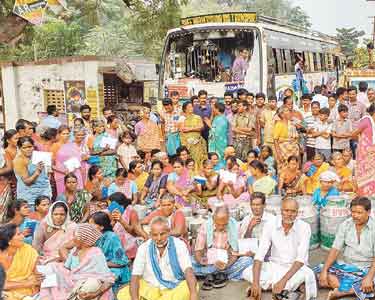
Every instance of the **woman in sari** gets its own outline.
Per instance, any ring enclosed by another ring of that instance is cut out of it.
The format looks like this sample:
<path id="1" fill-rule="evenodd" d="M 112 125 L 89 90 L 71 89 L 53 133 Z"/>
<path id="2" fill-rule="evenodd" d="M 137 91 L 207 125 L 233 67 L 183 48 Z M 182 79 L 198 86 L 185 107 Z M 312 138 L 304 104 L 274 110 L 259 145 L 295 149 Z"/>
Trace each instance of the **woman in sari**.
<path id="1" fill-rule="evenodd" d="M 28 296 L 32 297 L 38 293 L 40 285 L 44 277 L 36 271 L 36 267 L 38 256 L 37 251 L 29 245 L 23 242 L 24 237 L 15 224 L 6 224 L 0 226 L 0 264 L 4 267 L 6 274 L 6 279 L 4 289 L 4 295 L 10 300 L 21 300 Z"/>
<path id="2" fill-rule="evenodd" d="M 305 182 L 306 189 L 306 193 L 310 195 L 318 188 L 320 187 L 320 183 L 319 176 L 324 172 L 329 170 L 330 166 L 326 161 L 325 163 L 325 157 L 319 153 L 316 153 L 313 160 L 311 165 L 305 165 L 304 170 L 303 170 L 306 175 L 306 184 Z"/>
<path id="3" fill-rule="evenodd" d="M 89 138 L 87 143 L 90 150 L 92 157 L 90 158 L 95 158 L 95 163 L 99 166 L 103 173 L 104 177 L 114 178 L 117 168 L 116 149 L 111 149 L 107 144 L 106 146 L 102 145 L 103 138 L 107 138 L 111 136 L 105 131 L 105 126 L 104 122 L 100 120 L 97 120 L 92 123 L 94 135 Z"/>
<path id="4" fill-rule="evenodd" d="M 299 156 L 300 152 L 299 143 L 298 144 L 299 138 L 298 133 L 295 127 L 290 120 L 290 112 L 289 108 L 285 106 L 281 106 L 278 110 L 278 116 L 281 120 L 276 121 L 273 133 L 275 148 L 275 153 L 279 169 L 282 168 L 287 163 L 287 159 L 291 156 Z"/>
<path id="5" fill-rule="evenodd" d="M 38 222 L 29 219 L 30 213 L 30 206 L 26 200 L 19 199 L 11 203 L 10 204 L 7 211 L 7 221 L 8 223 L 17 225 L 24 237 L 24 242 L 31 245 L 32 243 L 34 231 L 36 226 Z"/>
<path id="6" fill-rule="evenodd" d="M 279 176 L 278 186 L 278 190 L 281 195 L 290 196 L 304 195 L 306 192 L 305 183 L 306 177 L 299 168 L 299 160 L 297 156 L 290 156 L 287 161 L 287 166 L 282 169 Z"/>
<path id="7" fill-rule="evenodd" d="M 114 181 L 108 188 L 108 196 L 112 195 L 113 193 L 120 192 L 124 194 L 127 198 L 131 199 L 133 204 L 136 204 L 138 201 L 138 192 L 136 183 L 133 181 L 128 179 L 128 172 L 123 168 L 119 168 L 116 172 L 116 177 Z"/>
<path id="8" fill-rule="evenodd" d="M 276 182 L 271 176 L 267 175 L 267 170 L 265 165 L 261 162 L 257 160 L 254 160 L 250 165 L 250 170 L 254 179 L 254 182 L 249 187 L 249 192 L 250 194 L 254 192 L 261 192 L 267 196 L 274 194 L 277 183 Z"/>
<path id="9" fill-rule="evenodd" d="M 219 175 L 213 169 L 213 165 L 212 161 L 208 160 L 204 160 L 202 170 L 200 171 L 198 180 L 194 180 L 196 191 L 193 195 L 194 198 L 197 198 L 197 201 L 201 207 L 207 208 L 208 198 L 216 196 L 219 183 Z"/>
<path id="10" fill-rule="evenodd" d="M 353 138 L 358 136 L 358 145 L 356 159 L 356 163 L 355 174 L 357 181 L 358 189 L 357 193 L 362 196 L 372 196 L 375 192 L 375 132 L 375 105 L 373 102 L 367 110 L 369 115 L 361 119 L 359 123 L 358 129 L 352 133 Z"/>
<path id="11" fill-rule="evenodd" d="M 142 107 L 141 114 L 142 119 L 135 125 L 135 133 L 137 137 L 137 149 L 141 150 L 148 154 L 151 150 L 156 149 L 161 149 L 161 143 L 160 145 L 161 140 L 160 131 L 158 125 L 150 119 L 151 107 L 146 104 Z"/>
<path id="12" fill-rule="evenodd" d="M 57 277 L 58 287 L 42 288 L 40 294 L 40 300 L 65 300 L 74 297 L 73 299 L 98 300 L 113 300 L 114 296 L 111 288 L 114 282 L 114 277 L 107 265 L 106 259 L 101 249 L 95 247 L 95 243 L 99 240 L 102 235 L 100 231 L 98 231 L 94 225 L 85 223 L 78 225 L 74 233 L 73 240 L 60 249 L 60 259 L 65 263 L 58 263 L 54 262 L 49 264 L 50 268 Z"/>
<path id="13" fill-rule="evenodd" d="M 137 191 L 142 191 L 143 188 L 146 182 L 148 177 L 148 173 L 144 171 L 144 167 L 141 162 L 137 161 L 131 161 L 129 165 L 129 169 L 128 178 L 136 183 L 137 189 Z"/>
<path id="14" fill-rule="evenodd" d="M 36 165 L 32 164 L 31 160 L 34 148 L 34 144 L 33 140 L 29 137 L 23 137 L 18 140 L 17 144 L 19 151 L 14 161 L 13 162 L 15 175 L 17 179 L 17 198 L 26 200 L 30 206 L 34 205 L 35 199 L 41 195 L 51 197 L 52 193 L 49 179 L 43 163 L 41 162 Z"/>
<path id="15" fill-rule="evenodd" d="M 275 177 L 276 175 L 275 165 L 275 161 L 272 155 L 273 154 L 271 146 L 265 145 L 261 147 L 261 151 L 259 156 L 259 160 L 267 166 L 268 171 L 268 175 Z"/>
<path id="16" fill-rule="evenodd" d="M 106 131 L 111 137 L 117 140 L 118 140 L 120 136 L 123 132 L 121 128 L 120 120 L 119 120 L 117 116 L 113 115 L 112 115 L 107 118 L 107 125 L 108 127 Z"/>
<path id="17" fill-rule="evenodd" d="M 208 199 L 209 205 L 212 208 L 217 200 L 221 201 L 230 208 L 234 208 L 235 207 L 242 202 L 246 202 L 249 201 L 249 193 L 246 192 L 246 180 L 241 171 L 237 159 L 233 156 L 227 158 L 227 167 L 225 171 L 221 172 L 217 194 L 217 197 L 210 198 Z"/>
<path id="18" fill-rule="evenodd" d="M 103 252 L 106 258 L 108 266 L 115 277 L 115 282 L 112 288 L 114 293 L 118 290 L 120 286 L 129 283 L 131 274 L 129 267 L 130 262 L 128 258 L 125 253 L 120 240 L 117 234 L 113 232 L 113 228 L 111 224 L 111 220 L 107 213 L 103 212 L 97 212 L 90 217 L 89 223 L 95 225 L 98 230 L 103 234 L 96 243 L 96 247 L 100 248 Z"/>
<path id="19" fill-rule="evenodd" d="M 64 202 L 68 205 L 69 209 L 69 215 L 71 220 L 76 223 L 83 222 L 87 221 L 89 216 L 89 210 L 88 206 L 92 197 L 90 193 L 85 190 L 78 190 L 78 182 L 77 177 L 72 173 L 68 173 L 64 178 L 65 187 L 65 191 L 57 197 L 56 201 Z"/>
<path id="20" fill-rule="evenodd" d="M 74 138 L 71 144 L 75 152 L 80 153 L 81 170 L 80 171 L 82 176 L 83 182 L 84 184 L 87 180 L 87 178 L 88 170 L 90 166 L 88 162 L 88 160 L 90 156 L 90 151 L 87 145 L 87 129 L 83 128 L 84 127 L 74 128 Z"/>
<path id="21" fill-rule="evenodd" d="M 207 159 L 207 147 L 206 142 L 201 135 L 201 131 L 203 128 L 203 122 L 201 118 L 193 113 L 194 108 L 191 102 L 185 102 L 182 107 L 183 111 L 185 114 L 185 118 L 181 118 L 183 119 L 180 130 L 181 141 L 182 145 L 187 147 L 191 157 L 196 163 L 197 170 L 201 168 L 203 160 Z"/>
<path id="22" fill-rule="evenodd" d="M 176 203 L 179 207 L 190 206 L 192 205 L 190 197 L 190 193 L 195 189 L 189 176 L 189 171 L 185 168 L 181 159 L 176 158 L 173 164 L 174 171 L 168 175 L 167 184 L 167 191 L 175 197 Z"/>
<path id="23" fill-rule="evenodd" d="M 40 138 L 36 141 L 35 142 L 35 149 L 39 151 L 50 152 L 51 150 L 52 145 L 56 142 L 56 139 L 58 134 L 58 130 L 55 128 L 42 128 L 40 134 Z"/>
<path id="24" fill-rule="evenodd" d="M 16 130 L 12 129 L 5 132 L 3 137 L 4 145 L 4 153 L 1 153 L 2 158 L 1 162 L 0 171 L 0 222 L 3 221 L 4 216 L 6 216 L 6 209 L 9 204 L 12 200 L 16 198 L 16 183 L 17 181 L 13 169 L 13 161 L 17 154 L 17 150 L 18 134 Z"/>
<path id="25" fill-rule="evenodd" d="M 212 122 L 208 118 L 204 121 L 210 129 L 209 133 L 208 146 L 208 152 L 214 152 L 218 154 L 221 160 L 224 159 L 224 151 L 228 144 L 228 138 L 229 122 L 224 114 L 225 110 L 225 105 L 221 103 L 216 103 L 213 107 L 213 114 L 214 118 Z"/>
<path id="26" fill-rule="evenodd" d="M 130 199 L 128 199 L 121 193 L 118 192 L 113 194 L 109 198 L 110 202 L 116 202 L 120 205 L 125 209 L 122 214 L 118 210 L 114 210 L 111 215 L 111 219 L 115 224 L 113 228 L 115 233 L 119 236 L 123 247 L 129 259 L 134 259 L 138 248 L 136 238 L 140 237 L 147 241 L 148 237 L 140 225 L 139 219 L 136 211 L 132 208 Z"/>
<path id="27" fill-rule="evenodd" d="M 42 260 L 49 260 L 58 259 L 59 255 L 58 251 L 61 246 L 68 241 L 73 238 L 73 234 L 76 226 L 76 224 L 70 221 L 69 210 L 68 205 L 64 202 L 56 202 L 52 204 L 46 217 L 40 224 L 36 230 L 33 242 L 33 247 L 37 250 L 39 254 L 43 256 Z"/>
<path id="28" fill-rule="evenodd" d="M 81 153 L 79 148 L 75 146 L 75 144 L 69 141 L 70 130 L 68 126 L 63 125 L 58 128 L 58 140 L 51 148 L 52 155 L 54 176 L 56 184 L 57 194 L 58 195 L 64 192 L 65 185 L 64 184 L 64 179 L 65 175 L 71 172 L 77 177 L 79 189 L 83 189 L 83 180 L 82 171 L 80 167 L 81 163 Z M 72 161 L 77 161 L 78 166 L 67 166 L 66 161 Z"/>
<path id="29" fill-rule="evenodd" d="M 156 160 L 152 162 L 151 169 L 151 174 L 149 175 L 141 194 L 140 198 L 140 202 L 143 206 L 145 203 L 147 207 L 153 209 L 159 206 L 159 199 L 165 194 L 168 175 L 163 174 L 163 164 L 160 160 Z"/>
<path id="30" fill-rule="evenodd" d="M 50 197 L 43 196 L 39 196 L 35 201 L 35 206 L 34 204 L 35 210 L 36 211 L 31 212 L 29 216 L 30 219 L 33 220 L 37 221 L 39 223 L 47 216 L 51 202 L 49 198 Z"/>
<path id="31" fill-rule="evenodd" d="M 337 185 L 338 190 L 341 192 L 355 192 L 355 184 L 353 180 L 352 171 L 346 166 L 341 152 L 334 152 L 332 156 L 332 160 L 333 168 L 332 166 L 330 170 L 331 170 L 336 173 L 336 174 L 340 180 L 338 184 Z"/>

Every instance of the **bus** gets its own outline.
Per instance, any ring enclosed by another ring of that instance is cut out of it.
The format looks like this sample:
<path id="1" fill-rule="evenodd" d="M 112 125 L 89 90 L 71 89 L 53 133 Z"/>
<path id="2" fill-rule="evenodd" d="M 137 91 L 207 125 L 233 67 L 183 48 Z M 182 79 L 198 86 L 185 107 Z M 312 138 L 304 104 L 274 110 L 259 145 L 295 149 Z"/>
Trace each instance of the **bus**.
<path id="1" fill-rule="evenodd" d="M 315 85 L 325 84 L 329 91 L 335 91 L 336 87 L 343 81 L 344 59 L 338 43 L 334 38 L 314 31 L 310 31 L 282 22 L 270 17 L 260 16 L 253 12 L 233 12 L 191 17 L 181 19 L 181 26 L 168 31 L 166 37 L 159 70 L 159 98 L 169 97 L 172 91 L 178 91 L 181 99 L 188 99 L 200 90 L 206 90 L 210 96 L 222 99 L 225 92 L 235 93 L 238 89 L 243 88 L 254 93 L 262 92 L 269 96 L 273 95 L 281 100 L 285 89 L 290 88 L 298 95 L 312 92 Z M 296 76 L 296 62 L 303 60 L 303 79 Z"/>

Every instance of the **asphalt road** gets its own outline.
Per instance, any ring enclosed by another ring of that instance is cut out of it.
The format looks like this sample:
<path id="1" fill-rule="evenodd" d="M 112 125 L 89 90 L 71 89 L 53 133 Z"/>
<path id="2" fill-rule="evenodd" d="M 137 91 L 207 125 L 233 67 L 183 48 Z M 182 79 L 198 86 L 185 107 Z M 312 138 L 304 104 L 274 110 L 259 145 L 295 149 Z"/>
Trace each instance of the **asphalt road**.
<path id="1" fill-rule="evenodd" d="M 249 283 L 243 281 L 241 282 L 231 282 L 225 287 L 221 289 L 216 289 L 209 291 L 201 291 L 200 296 L 200 300 L 246 300 L 246 291 L 249 286 Z M 310 265 L 312 266 L 316 265 L 321 262 L 323 262 L 328 252 L 321 249 L 317 249 L 310 252 Z M 318 300 L 325 300 L 327 297 L 328 291 L 327 289 L 323 289 L 318 291 Z M 262 299 L 263 300 L 272 300 L 271 293 L 264 293 Z M 351 299 L 355 299 L 354 297 Z"/>

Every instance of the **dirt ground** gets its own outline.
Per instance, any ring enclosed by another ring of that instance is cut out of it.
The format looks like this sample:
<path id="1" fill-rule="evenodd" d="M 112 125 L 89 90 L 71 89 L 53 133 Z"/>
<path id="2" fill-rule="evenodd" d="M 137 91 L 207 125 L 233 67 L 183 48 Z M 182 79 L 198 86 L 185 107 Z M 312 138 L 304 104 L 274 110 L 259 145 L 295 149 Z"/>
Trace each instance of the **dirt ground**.
<path id="1" fill-rule="evenodd" d="M 246 300 L 246 291 L 249 286 L 247 282 L 241 281 L 243 282 L 230 282 L 225 288 L 208 291 L 201 291 L 200 296 L 200 300 Z M 314 266 L 315 265 L 321 262 L 323 262 L 327 254 L 327 252 L 321 249 L 317 249 L 310 252 L 310 265 Z M 318 291 L 318 300 L 323 300 L 327 298 L 328 290 L 324 289 Z M 271 294 L 265 292 L 262 300 L 271 300 Z M 355 299 L 354 297 L 351 299 Z"/>

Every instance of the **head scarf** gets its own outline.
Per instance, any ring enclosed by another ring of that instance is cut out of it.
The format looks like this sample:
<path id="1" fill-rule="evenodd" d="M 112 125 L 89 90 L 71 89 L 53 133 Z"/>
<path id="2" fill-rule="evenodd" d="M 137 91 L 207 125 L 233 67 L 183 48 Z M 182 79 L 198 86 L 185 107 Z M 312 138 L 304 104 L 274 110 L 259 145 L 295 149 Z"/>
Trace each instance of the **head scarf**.
<path id="1" fill-rule="evenodd" d="M 320 180 L 326 182 L 339 182 L 340 180 L 336 173 L 335 173 L 331 171 L 326 171 L 322 173 L 321 173 L 319 177 Z"/>
<path id="2" fill-rule="evenodd" d="M 102 233 L 92 224 L 85 223 L 83 224 L 79 224 L 76 229 L 75 234 L 75 238 L 83 243 L 87 246 L 90 247 L 94 246 L 96 242 L 102 235 Z"/>
<path id="3" fill-rule="evenodd" d="M 50 206 L 47 216 L 46 215 L 45 220 L 47 224 L 50 228 L 59 229 L 66 231 L 68 226 L 72 223 L 70 217 L 69 212 L 69 208 L 67 204 L 65 202 L 61 201 L 57 201 Z M 60 226 L 55 225 L 53 221 L 52 215 L 54 208 L 58 203 L 62 203 L 67 209 L 67 213 L 66 218 L 64 223 Z"/>

